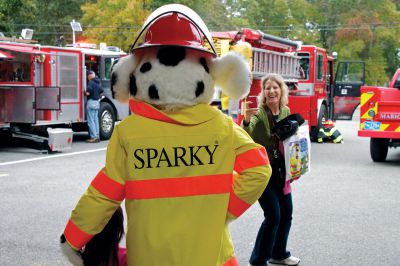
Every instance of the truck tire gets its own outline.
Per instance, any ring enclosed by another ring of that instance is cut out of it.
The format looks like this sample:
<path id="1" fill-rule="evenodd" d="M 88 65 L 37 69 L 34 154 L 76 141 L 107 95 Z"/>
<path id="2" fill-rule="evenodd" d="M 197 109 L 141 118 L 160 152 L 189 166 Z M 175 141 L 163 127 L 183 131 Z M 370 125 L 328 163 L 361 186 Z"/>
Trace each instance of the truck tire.
<path id="1" fill-rule="evenodd" d="M 311 138 L 314 142 L 315 141 L 317 140 L 317 136 L 319 131 L 322 126 L 322 122 L 323 118 L 327 119 L 328 115 L 327 113 L 327 109 L 325 105 L 323 103 L 319 111 L 318 117 L 317 124 L 312 130 L 311 134 Z"/>
<path id="2" fill-rule="evenodd" d="M 372 160 L 376 162 L 384 162 L 386 159 L 388 152 L 388 139 L 378 138 L 371 138 L 370 141 L 370 152 Z"/>
<path id="3" fill-rule="evenodd" d="M 114 110 L 110 104 L 106 102 L 101 102 L 100 105 L 99 114 L 98 112 L 99 118 L 99 131 L 100 139 L 103 140 L 108 140 L 111 136 L 112 135 L 116 119 L 115 113 Z"/>

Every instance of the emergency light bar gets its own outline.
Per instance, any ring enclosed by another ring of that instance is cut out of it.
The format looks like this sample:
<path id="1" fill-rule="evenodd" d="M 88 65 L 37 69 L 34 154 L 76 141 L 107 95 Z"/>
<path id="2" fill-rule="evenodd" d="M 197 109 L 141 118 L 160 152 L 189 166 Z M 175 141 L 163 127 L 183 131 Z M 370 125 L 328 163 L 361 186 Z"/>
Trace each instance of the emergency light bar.
<path id="1" fill-rule="evenodd" d="M 97 45 L 93 43 L 78 43 L 80 42 L 76 43 L 75 42 L 74 47 L 78 48 L 82 48 L 95 49 L 97 48 Z"/>

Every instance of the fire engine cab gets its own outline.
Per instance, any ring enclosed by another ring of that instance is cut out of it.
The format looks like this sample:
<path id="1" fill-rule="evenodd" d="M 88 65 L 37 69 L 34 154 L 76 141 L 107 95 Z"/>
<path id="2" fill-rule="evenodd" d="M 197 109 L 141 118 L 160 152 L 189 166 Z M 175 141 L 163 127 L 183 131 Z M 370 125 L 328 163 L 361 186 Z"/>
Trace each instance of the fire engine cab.
<path id="1" fill-rule="evenodd" d="M 387 156 L 389 147 L 396 147 L 400 146 L 400 68 L 395 73 L 388 87 L 365 86 L 361 87 L 360 114 L 360 128 L 358 132 L 358 136 L 370 138 L 370 154 L 373 161 L 377 162 L 381 162 L 385 161 Z"/>
<path id="2" fill-rule="evenodd" d="M 50 133 L 63 132 L 62 130 L 54 131 L 54 128 L 71 128 L 75 131 L 82 131 L 87 129 L 86 119 L 85 98 L 84 94 L 87 84 L 87 72 L 92 69 L 100 79 L 104 93 L 100 104 L 99 117 L 100 139 L 108 139 L 113 131 L 115 121 L 123 118 L 129 114 L 128 106 L 120 104 L 112 99 L 110 84 L 110 69 L 114 61 L 125 54 L 119 51 L 111 51 L 107 48 L 97 49 L 92 45 L 77 44 L 73 47 L 42 46 L 38 44 L 22 43 L 11 41 L 0 41 L 0 131 L 10 133 L 15 137 L 28 138 L 35 141 L 47 144 L 49 150 L 61 150 L 69 146 L 72 139 L 63 144 L 59 143 L 48 143 Z"/>
<path id="3" fill-rule="evenodd" d="M 213 32 L 212 36 L 219 54 L 224 54 L 232 50 L 241 53 L 248 61 L 252 70 L 253 79 L 250 92 L 246 99 L 259 94 L 261 90 L 261 78 L 269 73 L 276 73 L 281 75 L 285 80 L 289 88 L 289 106 L 292 113 L 300 113 L 308 123 L 313 137 L 317 135 L 323 119 L 351 119 L 354 112 L 359 104 L 360 88 L 364 81 L 364 63 L 355 61 L 339 62 L 335 77 L 334 72 L 334 56 L 329 56 L 326 50 L 312 45 L 303 45 L 298 42 L 267 34 L 260 31 L 244 28 L 239 31 L 219 32 Z M 238 124 L 242 119 L 243 101 L 238 104 L 231 104 L 238 110 L 230 110 L 230 114 L 238 117 Z M 222 94 L 221 105 L 225 102 Z"/>

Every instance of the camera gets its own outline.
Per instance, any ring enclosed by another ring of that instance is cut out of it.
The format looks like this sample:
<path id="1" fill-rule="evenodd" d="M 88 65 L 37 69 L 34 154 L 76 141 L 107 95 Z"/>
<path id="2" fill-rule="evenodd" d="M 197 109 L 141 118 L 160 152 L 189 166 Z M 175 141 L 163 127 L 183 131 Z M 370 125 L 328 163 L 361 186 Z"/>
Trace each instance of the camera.
<path id="1" fill-rule="evenodd" d="M 279 139 L 279 140 L 283 141 L 296 133 L 298 127 L 304 123 L 304 121 L 303 117 L 299 114 L 292 114 L 283 119 L 278 122 L 275 123 L 274 132 Z"/>

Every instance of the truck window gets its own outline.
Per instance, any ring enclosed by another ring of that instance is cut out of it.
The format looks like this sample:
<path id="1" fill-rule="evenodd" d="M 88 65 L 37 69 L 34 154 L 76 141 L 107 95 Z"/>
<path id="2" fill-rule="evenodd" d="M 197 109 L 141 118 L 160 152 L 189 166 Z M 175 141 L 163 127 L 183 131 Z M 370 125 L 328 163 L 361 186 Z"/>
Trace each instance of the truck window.
<path id="1" fill-rule="evenodd" d="M 78 72 L 75 70 L 78 69 L 79 63 L 77 54 L 63 54 L 58 56 L 58 83 L 61 88 L 61 100 L 78 100 L 78 93 L 79 81 Z"/>
<path id="2" fill-rule="evenodd" d="M 101 78 L 100 75 L 100 56 L 90 55 L 85 55 L 85 64 L 87 71 L 91 70 L 95 72 L 97 76 Z"/>
<path id="3" fill-rule="evenodd" d="M 307 80 L 309 79 L 309 73 L 310 55 L 307 53 L 299 53 L 298 56 L 301 57 L 300 62 L 300 66 L 304 73 L 304 76 L 300 79 Z"/>
<path id="4" fill-rule="evenodd" d="M 109 80 L 110 78 L 111 72 L 111 68 L 114 62 L 117 58 L 105 58 L 105 74 L 104 79 Z"/>
<path id="5" fill-rule="evenodd" d="M 394 87 L 400 89 L 400 75 L 398 75 L 394 85 Z"/>
<path id="6" fill-rule="evenodd" d="M 10 52 L 15 58 L 10 61 L 0 61 L 0 82 L 8 82 L 6 83 L 13 82 L 31 82 L 31 74 L 30 61 L 31 55 L 26 53 L 14 53 Z"/>
<path id="7" fill-rule="evenodd" d="M 323 74 L 323 56 L 322 54 L 318 54 L 317 57 L 317 80 L 322 80 Z"/>
<path id="8" fill-rule="evenodd" d="M 359 83 L 363 83 L 364 71 L 364 66 L 362 62 L 341 62 L 338 66 L 336 80 L 336 82 L 344 82 Z"/>

